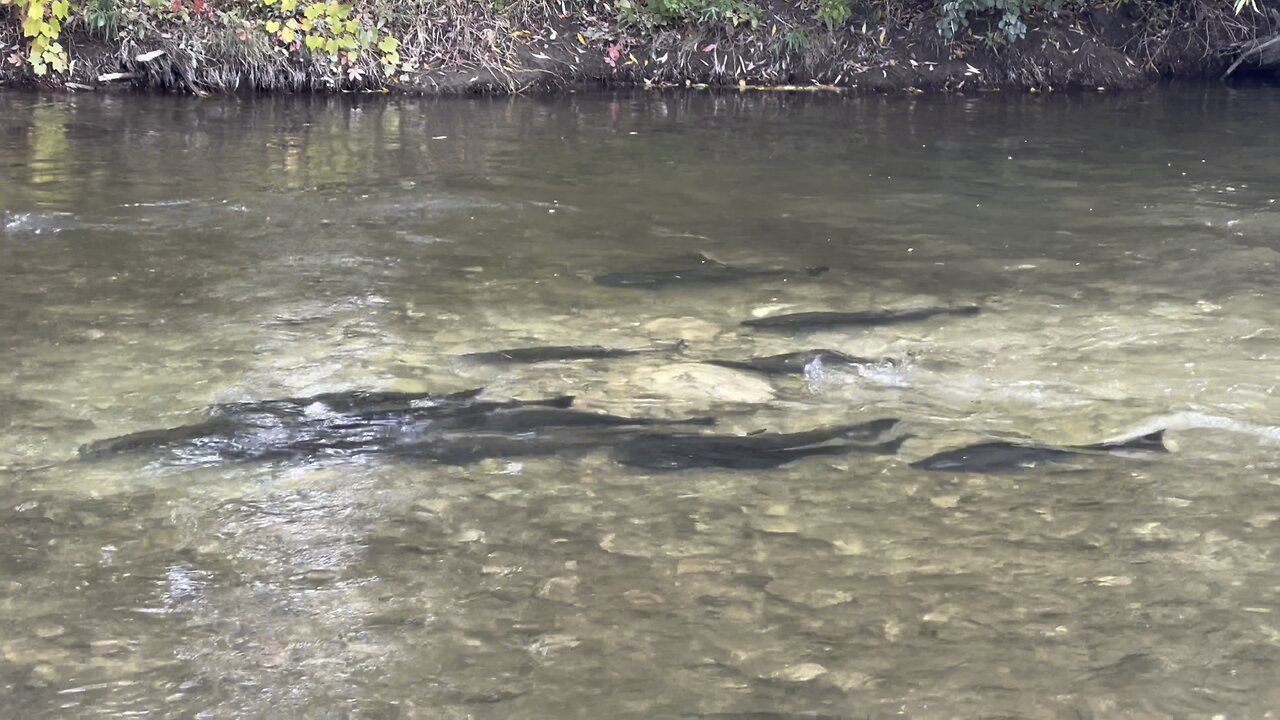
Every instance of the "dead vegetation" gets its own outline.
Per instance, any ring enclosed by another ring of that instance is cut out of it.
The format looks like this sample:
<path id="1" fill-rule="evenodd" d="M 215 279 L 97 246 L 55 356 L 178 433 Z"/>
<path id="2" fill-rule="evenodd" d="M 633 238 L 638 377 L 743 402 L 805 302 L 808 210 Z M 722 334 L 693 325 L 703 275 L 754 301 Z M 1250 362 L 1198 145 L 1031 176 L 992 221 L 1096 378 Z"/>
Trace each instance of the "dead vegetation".
<path id="1" fill-rule="evenodd" d="M 0 38 L 8 57 L 0 76 L 7 83 L 66 85 L 76 90 L 123 83 L 142 88 L 200 94 L 246 91 L 522 92 L 584 83 L 761 87 L 796 86 L 872 89 L 951 90 L 1004 87 L 1050 89 L 1136 86 L 1160 75 L 1217 75 L 1244 52 L 1259 56 L 1273 47 L 1262 44 L 1280 31 L 1280 17 L 1274 11 L 1236 15 L 1228 3 L 1197 0 L 1111 2 L 1052 17 L 1035 17 L 1025 38 L 1014 42 L 1002 41 L 992 18 L 975 17 L 968 31 L 949 41 L 938 35 L 933 4 L 893 0 L 854 6 L 846 22 L 832 29 L 816 19 L 817 1 L 760 0 L 748 21 L 722 14 L 705 21 L 648 25 L 620 13 L 615 0 L 515 0 L 508 4 L 454 0 L 365 0 L 357 5 L 362 18 L 378 18 L 382 29 L 397 38 L 404 63 L 390 72 L 374 56 L 339 62 L 323 54 L 287 48 L 261 29 L 250 0 L 196 17 L 167 17 L 137 0 L 98 0 L 63 31 L 74 63 L 66 76 L 38 80 L 20 60 L 21 37 L 10 6 L 0 6 Z"/>

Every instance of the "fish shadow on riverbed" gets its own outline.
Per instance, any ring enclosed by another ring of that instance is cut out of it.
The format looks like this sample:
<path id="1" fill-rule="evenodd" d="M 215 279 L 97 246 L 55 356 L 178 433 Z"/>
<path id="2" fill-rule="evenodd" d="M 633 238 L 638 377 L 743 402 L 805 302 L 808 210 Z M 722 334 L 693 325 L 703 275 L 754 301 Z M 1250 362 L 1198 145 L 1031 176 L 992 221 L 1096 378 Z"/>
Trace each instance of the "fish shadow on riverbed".
<path id="1" fill-rule="evenodd" d="M 609 359 L 658 354 L 679 354 L 688 348 L 688 343 L 681 339 L 672 343 L 640 348 L 612 348 L 598 345 L 576 346 L 534 346 L 464 354 L 460 356 L 462 360 L 484 364 L 533 364 L 546 362 Z"/>
<path id="2" fill-rule="evenodd" d="M 817 276 L 829 271 L 829 267 L 821 266 L 806 268 L 800 270 L 758 267 L 738 267 L 725 264 L 701 254 L 693 255 L 669 260 L 670 268 L 646 271 L 612 273 L 596 276 L 593 280 L 598 284 L 609 287 L 656 290 L 674 287 L 690 287 L 727 284 L 749 281 L 782 281 Z"/>
<path id="3" fill-rule="evenodd" d="M 707 364 L 738 370 L 753 372 L 769 376 L 806 375 L 815 367 L 847 369 L 889 364 L 894 366 L 897 362 L 890 358 L 876 359 L 849 355 L 838 351 L 826 349 L 814 349 L 760 357 L 750 358 L 746 360 L 714 359 L 702 361 Z"/>
<path id="4" fill-rule="evenodd" d="M 733 436 L 690 432 L 688 428 L 714 425 L 712 416 L 677 419 L 634 418 L 571 408 L 573 397 L 563 396 L 530 400 L 480 400 L 478 389 L 447 395 L 359 391 L 274 400 L 221 404 L 209 408 L 207 420 L 174 428 L 150 430 L 94 441 L 80 448 L 81 459 L 92 460 L 133 453 L 168 452 L 184 465 L 223 461 L 306 460 L 325 457 L 380 456 L 423 459 L 445 464 L 466 464 L 490 458 L 574 455 L 609 449 L 622 465 L 653 470 L 682 470 L 699 468 L 770 469 L 808 456 L 856 453 L 895 454 L 907 436 L 890 437 L 897 419 L 885 419 L 800 432 Z"/>
<path id="5" fill-rule="evenodd" d="M 770 332 L 811 332 L 828 329 L 851 328 L 867 328 L 917 322 L 940 316 L 952 316 L 967 317 L 979 315 L 981 308 L 977 306 L 961 306 L 957 307 L 932 307 L 898 310 L 852 311 L 848 312 L 828 311 L 802 312 L 776 315 L 742 321 L 742 326 Z"/>
<path id="6" fill-rule="evenodd" d="M 1167 453 L 1168 449 L 1164 443 L 1164 429 L 1131 439 L 1083 445 L 1060 446 L 996 441 L 980 443 L 939 453 L 912 463 L 912 467 L 927 470 L 972 473 L 996 473 L 1013 472 L 1049 466 L 1070 466 L 1105 456 L 1146 457 Z"/>
<path id="7" fill-rule="evenodd" d="M 605 444 L 630 428 L 673 426 L 709 426 L 716 421 L 709 416 L 674 420 L 626 417 L 571 408 L 574 398 L 566 396 L 529 400 L 480 400 L 478 389 L 442 396 L 419 393 L 378 393 L 362 391 L 275 400 L 224 404 L 210 407 L 205 421 L 172 428 L 145 431 L 94 441 L 80 448 L 80 458 L 88 460 L 130 453 L 165 451 L 186 462 L 298 459 L 382 454 L 431 458 L 494 457 L 510 454 L 546 454 L 561 449 Z M 462 452 L 468 441 L 474 449 Z"/>
<path id="8" fill-rule="evenodd" d="M 730 469 L 771 469 L 806 457 L 818 455 L 840 455 L 852 453 L 895 454 L 909 435 L 889 437 L 889 433 L 897 425 L 898 419 L 879 419 L 861 423 L 786 434 L 719 435 L 643 434 L 631 438 L 614 447 L 611 455 L 614 460 L 629 467 L 666 471 L 715 468 Z"/>

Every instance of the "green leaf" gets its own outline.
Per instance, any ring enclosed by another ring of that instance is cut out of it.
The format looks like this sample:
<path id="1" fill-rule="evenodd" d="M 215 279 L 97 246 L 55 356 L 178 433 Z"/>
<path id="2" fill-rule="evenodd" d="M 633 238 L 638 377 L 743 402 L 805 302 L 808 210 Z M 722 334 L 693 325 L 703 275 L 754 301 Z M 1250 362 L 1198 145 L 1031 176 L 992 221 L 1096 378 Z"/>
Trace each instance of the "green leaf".
<path id="1" fill-rule="evenodd" d="M 337 39 L 331 38 L 325 43 L 324 48 L 326 53 L 332 56 L 336 55 L 339 49 L 339 43 Z"/>
<path id="2" fill-rule="evenodd" d="M 385 53 L 395 52 L 398 47 L 398 42 L 394 37 L 386 36 L 378 44 L 377 48 Z"/>
<path id="3" fill-rule="evenodd" d="M 315 35 L 307 35 L 305 39 L 305 44 L 308 49 L 314 50 L 319 48 L 324 44 L 324 40 L 322 37 Z"/>

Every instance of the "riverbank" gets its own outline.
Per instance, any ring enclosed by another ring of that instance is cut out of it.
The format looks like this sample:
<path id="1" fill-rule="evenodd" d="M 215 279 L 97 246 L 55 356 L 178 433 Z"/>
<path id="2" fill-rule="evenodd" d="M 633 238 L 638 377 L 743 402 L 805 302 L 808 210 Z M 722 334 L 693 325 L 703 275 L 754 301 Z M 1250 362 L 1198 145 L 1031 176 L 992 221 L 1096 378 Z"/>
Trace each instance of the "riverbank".
<path id="1" fill-rule="evenodd" d="M 266 0 L 264 8 L 227 10 L 196 0 L 190 6 L 176 0 L 164 12 L 149 6 L 100 15 L 69 17 L 46 53 L 49 65 L 23 57 L 32 54 L 15 21 L 15 5 L 0 6 L 0 40 L 8 51 L 0 76 L 5 85 L 89 90 L 119 86 L 200 94 L 245 91 L 373 91 L 415 94 L 516 93 L 584 86 L 707 86 L 824 91 L 1112 90 L 1140 87 L 1163 77 L 1194 78 L 1221 75 L 1232 62 L 1276 33 L 1280 15 L 1264 8 L 1235 15 L 1227 3 L 1160 8 L 1134 3 L 1070 12 L 1019 16 L 1026 23 L 1018 38 L 998 16 L 973 15 L 949 39 L 941 33 L 938 6 L 877 4 L 865 18 L 852 5 L 840 24 L 823 19 L 804 3 L 719 4 L 742 14 L 662 23 L 618 9 L 630 4 L 520 2 L 505 6 L 444 0 L 418 0 L 433 12 L 396 23 L 347 4 Z"/>

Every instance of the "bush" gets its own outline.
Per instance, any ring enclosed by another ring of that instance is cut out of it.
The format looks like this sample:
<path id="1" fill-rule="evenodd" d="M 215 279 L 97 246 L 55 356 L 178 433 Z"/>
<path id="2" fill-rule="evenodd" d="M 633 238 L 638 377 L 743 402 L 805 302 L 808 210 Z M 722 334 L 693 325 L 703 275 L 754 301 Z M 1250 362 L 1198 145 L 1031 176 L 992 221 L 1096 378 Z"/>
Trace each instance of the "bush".
<path id="1" fill-rule="evenodd" d="M 950 39 L 962 30 L 969 27 L 969 14 L 991 11 L 1001 11 L 999 27 L 1007 40 L 1011 42 L 1024 37 L 1027 29 L 1024 17 L 1036 11 L 1045 11 L 1056 13 L 1068 2 L 1078 2 L 1082 0 L 946 0 L 939 8 L 941 16 L 937 22 L 937 26 L 942 35 Z"/>

